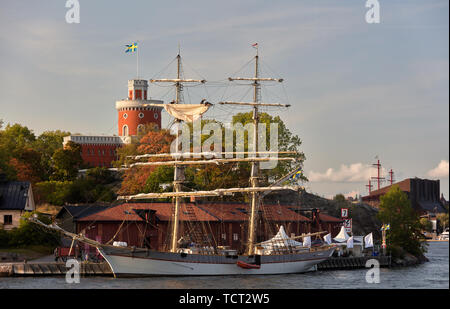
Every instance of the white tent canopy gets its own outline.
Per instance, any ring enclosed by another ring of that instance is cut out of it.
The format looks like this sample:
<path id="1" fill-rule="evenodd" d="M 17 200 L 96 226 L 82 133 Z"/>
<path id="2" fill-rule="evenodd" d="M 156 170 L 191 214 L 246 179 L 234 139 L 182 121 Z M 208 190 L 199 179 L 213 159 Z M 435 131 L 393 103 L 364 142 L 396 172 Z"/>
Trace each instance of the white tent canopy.
<path id="1" fill-rule="evenodd" d="M 302 246 L 302 243 L 289 238 L 289 236 L 287 235 L 283 226 L 280 226 L 280 228 L 278 232 L 272 239 L 265 241 L 259 244 L 265 249 L 271 249 L 285 247 L 289 247 Z"/>
<path id="2" fill-rule="evenodd" d="M 347 233 L 344 226 L 342 226 L 340 231 L 338 235 L 334 238 L 333 239 L 334 241 L 339 243 L 346 242 L 350 237 Z"/>

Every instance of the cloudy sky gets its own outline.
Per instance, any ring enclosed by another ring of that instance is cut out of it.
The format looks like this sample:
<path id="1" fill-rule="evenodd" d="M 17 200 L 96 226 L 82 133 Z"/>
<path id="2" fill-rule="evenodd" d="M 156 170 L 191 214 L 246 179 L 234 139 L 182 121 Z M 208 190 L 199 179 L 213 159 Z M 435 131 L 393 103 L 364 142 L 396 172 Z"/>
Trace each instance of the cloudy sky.
<path id="1" fill-rule="evenodd" d="M 385 175 L 392 167 L 396 180 L 412 177 L 441 179 L 441 190 L 448 199 L 449 176 L 449 21 L 447 0 L 414 1 L 380 0 L 380 24 L 368 24 L 365 19 L 366 11 L 365 0 L 332 1 L 298 0 L 286 1 L 235 0 L 221 1 L 92 1 L 80 0 L 80 23 L 66 23 L 66 0 L 18 1 L 2 0 L 0 12 L 0 79 L 1 101 L 0 118 L 6 123 L 22 123 L 38 134 L 44 131 L 60 129 L 83 134 L 117 134 L 117 119 L 114 101 L 126 97 L 127 80 L 136 77 L 136 55 L 124 54 L 124 44 L 139 41 L 139 57 L 140 76 L 146 79 L 169 76 L 174 73 L 173 61 L 180 45 L 184 63 L 183 69 L 186 77 L 207 79 L 210 83 L 206 86 L 187 88 L 184 94 L 186 101 L 207 97 L 212 103 L 225 99 L 239 100 L 246 97 L 247 86 L 227 86 L 227 76 L 251 74 L 251 61 L 255 51 L 250 45 L 258 41 L 262 63 L 260 75 L 285 78 L 283 85 L 268 85 L 263 88 L 263 101 L 293 104 L 289 110 L 271 109 L 270 113 L 281 116 L 292 132 L 300 136 L 303 142 L 302 149 L 306 153 L 305 172 L 310 179 L 307 188 L 326 197 L 338 194 L 367 194 L 365 183 L 377 171 L 370 166 L 378 155 L 383 165 Z M 168 101 L 174 93 L 166 87 L 151 86 L 150 96 Z M 215 107 L 205 116 L 226 121 L 234 110 Z M 165 114 L 163 121 L 166 125 L 170 118 Z"/>

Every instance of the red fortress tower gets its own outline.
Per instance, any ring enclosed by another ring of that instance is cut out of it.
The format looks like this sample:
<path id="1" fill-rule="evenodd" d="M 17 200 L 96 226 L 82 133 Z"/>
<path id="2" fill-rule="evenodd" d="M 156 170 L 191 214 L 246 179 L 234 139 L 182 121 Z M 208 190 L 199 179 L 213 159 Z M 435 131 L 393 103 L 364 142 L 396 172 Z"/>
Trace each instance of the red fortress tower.
<path id="1" fill-rule="evenodd" d="M 161 113 L 162 107 L 146 106 L 146 104 L 163 104 L 163 101 L 147 99 L 148 93 L 148 81 L 139 79 L 128 80 L 128 96 L 125 100 L 116 101 L 116 108 L 118 112 L 118 136 L 92 135 L 72 135 L 64 137 L 63 145 L 70 141 L 80 144 L 82 149 L 81 155 L 85 164 L 91 167 L 103 166 L 104 167 L 111 167 L 111 162 L 117 160 L 117 154 L 116 150 L 126 144 L 130 143 L 132 136 L 136 136 L 141 128 L 150 123 L 154 123 L 159 128 L 161 128 Z"/>
<path id="2" fill-rule="evenodd" d="M 146 104 L 162 104 L 164 101 L 147 99 L 148 93 L 148 84 L 147 80 L 132 79 L 128 81 L 128 95 L 127 99 L 118 101 L 116 103 L 116 108 L 118 112 L 118 136 L 133 136 L 138 134 L 139 130 L 147 124 L 152 123 L 156 124 L 158 128 L 161 128 L 161 107 L 150 106 L 146 106 Z"/>

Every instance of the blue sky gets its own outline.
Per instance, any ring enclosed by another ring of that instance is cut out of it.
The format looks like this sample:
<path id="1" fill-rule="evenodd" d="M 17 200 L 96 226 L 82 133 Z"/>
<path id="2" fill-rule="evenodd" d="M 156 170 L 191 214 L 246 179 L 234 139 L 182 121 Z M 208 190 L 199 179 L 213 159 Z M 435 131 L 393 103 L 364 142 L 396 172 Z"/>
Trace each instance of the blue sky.
<path id="1" fill-rule="evenodd" d="M 378 155 L 385 169 L 393 168 L 398 180 L 414 176 L 441 179 L 441 190 L 448 199 L 449 123 L 449 31 L 448 0 L 416 1 L 380 0 L 380 24 L 367 24 L 365 0 L 331 1 L 122 1 L 80 1 L 80 24 L 65 23 L 65 1 L 2 1 L 0 13 L 0 89 L 2 94 L 0 118 L 6 123 L 22 123 L 39 134 L 44 131 L 60 129 L 82 134 L 117 134 L 117 119 L 114 102 L 126 96 L 127 80 L 136 76 L 136 57 L 124 53 L 124 44 L 139 40 L 140 44 L 140 76 L 147 79 L 153 78 L 175 58 L 180 43 L 186 77 L 204 78 L 211 82 L 209 86 L 186 89 L 185 98 L 194 101 L 205 96 L 213 103 L 223 99 L 236 99 L 244 97 L 244 87 L 226 88 L 225 79 L 235 73 L 245 76 L 251 72 L 251 65 L 237 71 L 255 55 L 251 43 L 259 42 L 263 75 L 285 78 L 283 85 L 263 88 L 263 101 L 293 104 L 289 110 L 270 109 L 270 113 L 281 116 L 293 133 L 299 135 L 303 141 L 302 150 L 306 153 L 305 172 L 311 180 L 306 187 L 311 191 L 326 196 L 342 193 L 366 194 L 367 178 L 376 174 L 370 166 Z M 172 99 L 167 88 L 152 86 L 149 94 L 154 98 Z M 213 108 L 206 116 L 226 121 L 232 110 Z M 162 73 L 170 76 L 175 71 L 173 66 Z M 167 123 L 169 117 L 164 115 L 163 123 Z"/>

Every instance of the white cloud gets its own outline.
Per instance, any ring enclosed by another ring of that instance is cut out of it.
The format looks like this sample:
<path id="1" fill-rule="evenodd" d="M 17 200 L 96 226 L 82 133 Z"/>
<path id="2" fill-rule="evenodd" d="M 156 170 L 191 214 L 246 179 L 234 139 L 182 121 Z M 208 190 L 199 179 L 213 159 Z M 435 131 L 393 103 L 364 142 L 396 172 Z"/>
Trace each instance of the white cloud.
<path id="1" fill-rule="evenodd" d="M 429 171 L 428 171 L 427 175 L 430 177 L 437 178 L 444 178 L 449 176 L 449 161 L 445 160 L 441 160 L 437 167 Z"/>
<path id="2" fill-rule="evenodd" d="M 329 168 L 323 173 L 312 171 L 306 174 L 310 182 L 363 182 L 368 181 L 369 178 L 375 176 L 376 171 L 373 166 L 368 164 L 358 163 L 354 163 L 349 165 L 342 164 L 339 169 Z M 383 174 L 387 173 L 383 168 Z"/>
<path id="3" fill-rule="evenodd" d="M 358 194 L 358 196 L 361 195 L 359 190 L 353 190 L 353 191 L 346 193 L 343 195 L 347 198 L 350 197 L 355 198 Z"/>

